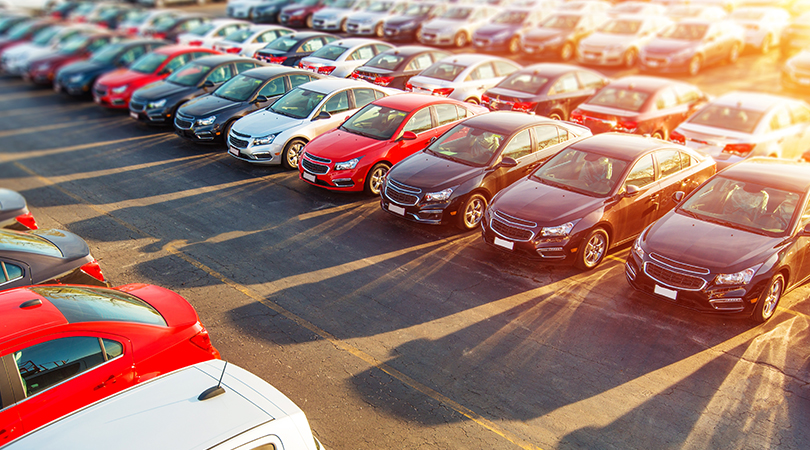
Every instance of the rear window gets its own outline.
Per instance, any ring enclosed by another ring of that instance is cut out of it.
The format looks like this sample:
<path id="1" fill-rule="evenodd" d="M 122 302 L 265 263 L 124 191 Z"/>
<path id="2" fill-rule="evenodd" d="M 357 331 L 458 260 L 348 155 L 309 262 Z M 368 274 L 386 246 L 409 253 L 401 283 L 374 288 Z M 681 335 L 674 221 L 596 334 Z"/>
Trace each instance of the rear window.
<path id="1" fill-rule="evenodd" d="M 752 133 L 764 115 L 760 112 L 733 107 L 718 105 L 709 105 L 693 116 L 688 122 L 690 123 L 725 129 L 747 133 Z"/>
<path id="2" fill-rule="evenodd" d="M 429 67 L 419 75 L 427 77 L 450 81 L 454 80 L 466 67 L 464 66 L 440 62 Z"/>
<path id="3" fill-rule="evenodd" d="M 55 257 L 62 257 L 63 255 L 59 248 L 48 240 L 33 233 L 28 233 L 16 232 L 5 230 L 0 230 L 0 251 L 15 251 L 40 254 Z"/>
<path id="4" fill-rule="evenodd" d="M 616 108 L 634 112 L 638 112 L 646 102 L 650 94 L 633 90 L 613 87 L 607 87 L 603 89 L 592 99 L 588 103 L 594 105 Z"/>
<path id="5" fill-rule="evenodd" d="M 151 305 L 136 297 L 116 290 L 68 286 L 42 286 L 29 288 L 32 291 L 47 299 L 65 316 L 66 320 L 71 323 L 105 321 L 122 322 L 130 322 L 167 327 L 165 319 Z"/>
<path id="6" fill-rule="evenodd" d="M 533 94 L 538 94 L 544 85 L 548 82 L 548 78 L 534 73 L 527 73 L 526 72 L 513 74 L 500 83 L 497 87 Z"/>
<path id="7" fill-rule="evenodd" d="M 348 50 L 348 48 L 335 45 L 327 45 L 316 51 L 310 56 L 324 59 L 333 61 L 337 60 L 340 56 Z"/>

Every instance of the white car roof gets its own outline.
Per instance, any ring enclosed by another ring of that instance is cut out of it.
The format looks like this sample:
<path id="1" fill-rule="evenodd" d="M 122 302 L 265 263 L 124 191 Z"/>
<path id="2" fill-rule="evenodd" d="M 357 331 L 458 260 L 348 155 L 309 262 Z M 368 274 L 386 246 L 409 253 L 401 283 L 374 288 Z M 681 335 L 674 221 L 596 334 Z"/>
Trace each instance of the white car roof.
<path id="1" fill-rule="evenodd" d="M 392 44 L 382 41 L 376 39 L 360 38 L 346 38 L 330 42 L 326 45 L 339 46 L 349 48 L 353 48 L 369 44 L 383 44 L 389 47 L 393 47 Z"/>
<path id="2" fill-rule="evenodd" d="M 221 385 L 225 390 L 223 394 L 204 400 L 197 399 L 203 391 L 217 384 L 225 363 L 220 360 L 212 360 L 190 366 L 142 383 L 66 416 L 25 435 L 9 444 L 3 450 L 17 450 L 37 448 L 66 448 L 88 450 L 118 450 L 169 449 L 178 450 L 207 449 L 262 424 L 283 419 L 285 430 L 272 430 L 281 437 L 294 433 L 292 440 L 310 439 L 306 448 L 312 448 L 314 442 L 303 412 L 283 394 L 256 376 L 232 364 L 228 364 Z M 303 420 L 307 430 L 289 430 L 291 420 L 299 429 Z"/>
<path id="3" fill-rule="evenodd" d="M 780 104 L 792 103 L 796 101 L 786 97 L 764 93 L 739 91 L 733 91 L 718 97 L 710 102 L 710 104 L 733 107 L 742 107 L 747 110 L 765 112 Z"/>
<path id="4" fill-rule="evenodd" d="M 339 90 L 348 88 L 357 87 L 370 88 L 386 92 L 391 92 L 390 90 L 384 89 L 364 81 L 350 79 L 332 78 L 325 78 L 323 79 L 311 81 L 300 86 L 301 87 L 311 91 L 326 94 Z"/>
<path id="5" fill-rule="evenodd" d="M 510 60 L 503 58 L 491 55 L 471 53 L 466 53 L 462 54 L 456 54 L 445 57 L 438 61 L 437 62 L 457 64 L 458 65 L 467 67 L 473 65 L 486 61 L 502 60 L 512 62 L 520 67 L 520 65 Z"/>

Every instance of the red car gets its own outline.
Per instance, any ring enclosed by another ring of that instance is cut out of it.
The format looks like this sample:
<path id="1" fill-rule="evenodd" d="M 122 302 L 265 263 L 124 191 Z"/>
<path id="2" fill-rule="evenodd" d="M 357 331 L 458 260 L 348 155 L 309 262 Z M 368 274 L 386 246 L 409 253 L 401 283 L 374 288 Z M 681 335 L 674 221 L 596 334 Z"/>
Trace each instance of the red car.
<path id="1" fill-rule="evenodd" d="M 643 135 L 649 135 L 656 138 L 667 140 L 674 129 L 707 102 L 707 96 L 694 85 L 670 79 L 646 76 L 627 76 L 613 81 L 597 92 L 594 96 L 578 106 L 570 115 L 570 121 L 589 127 L 594 134 L 615 131 Z"/>
<path id="2" fill-rule="evenodd" d="M 137 60 L 128 68 L 122 68 L 99 77 L 93 88 L 94 101 L 101 105 L 112 108 L 127 109 L 133 92 L 146 85 L 166 78 L 175 70 L 195 59 L 220 53 L 213 50 L 196 46 L 174 45 L 159 48 L 143 56 Z"/>
<path id="3" fill-rule="evenodd" d="M 140 284 L 131 284 L 112 289 L 83 286 L 55 285 L 27 287 L 0 292 L 0 369 L 0 408 L 0 446 L 57 418 L 136 384 L 198 362 L 219 358 L 219 353 L 212 345 L 207 331 L 200 323 L 193 307 L 178 294 L 156 286 Z"/>
<path id="4" fill-rule="evenodd" d="M 391 166 L 414 153 L 423 149 L 434 139 L 446 131 L 458 121 L 474 115 L 488 112 L 486 108 L 442 97 L 413 94 L 402 94 L 379 99 L 369 104 L 354 114 L 338 128 L 323 134 L 308 143 L 300 160 L 299 173 L 301 179 L 313 185 L 339 191 L 364 191 L 372 195 L 379 195 L 382 180 Z"/>
<path id="5" fill-rule="evenodd" d="M 114 41 L 120 39 L 117 35 L 106 32 L 99 32 L 95 33 L 78 33 L 60 45 L 59 49 L 51 53 L 30 60 L 28 72 L 24 73 L 24 78 L 37 84 L 52 84 L 56 73 L 59 69 L 68 64 L 89 59 L 94 52 Z"/>

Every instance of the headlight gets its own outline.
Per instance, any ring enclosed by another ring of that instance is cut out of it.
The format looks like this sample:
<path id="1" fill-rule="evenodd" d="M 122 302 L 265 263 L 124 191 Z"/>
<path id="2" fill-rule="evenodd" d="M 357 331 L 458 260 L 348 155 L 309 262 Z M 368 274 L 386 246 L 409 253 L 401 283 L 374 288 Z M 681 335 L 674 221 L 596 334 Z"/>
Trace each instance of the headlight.
<path id="1" fill-rule="evenodd" d="M 447 201 L 450 197 L 453 192 L 454 188 L 450 188 L 437 192 L 429 193 L 425 194 L 425 201 L 432 202 Z"/>
<path id="2" fill-rule="evenodd" d="M 216 119 L 216 116 L 210 116 L 210 117 L 202 119 L 197 120 L 196 123 L 197 125 L 204 126 L 213 124 Z"/>
<path id="3" fill-rule="evenodd" d="M 127 91 L 128 85 L 124 85 L 114 88 L 111 89 L 111 93 L 116 94 L 121 94 Z"/>
<path id="4" fill-rule="evenodd" d="M 744 285 L 749 283 L 757 271 L 763 264 L 759 264 L 752 267 L 736 273 L 730 274 L 718 274 L 715 279 L 715 284 L 722 285 Z"/>
<path id="5" fill-rule="evenodd" d="M 253 145 L 266 145 L 272 143 L 274 139 L 276 136 L 275 134 L 271 134 L 263 137 L 254 138 L 253 141 Z"/>
<path id="6" fill-rule="evenodd" d="M 84 77 L 82 76 L 84 75 L 75 75 L 70 77 L 69 77 L 68 81 L 71 83 L 78 83 L 82 81 Z"/>
<path id="7" fill-rule="evenodd" d="M 633 253 L 641 260 L 643 261 L 645 256 L 645 253 L 640 244 L 641 236 L 639 236 L 635 241 L 632 248 Z"/>
<path id="8" fill-rule="evenodd" d="M 546 227 L 542 228 L 540 232 L 540 236 L 547 237 L 560 237 L 567 236 L 571 231 L 578 221 L 573 221 L 560 225 L 552 227 Z"/>
<path id="9" fill-rule="evenodd" d="M 162 99 L 157 101 L 147 103 L 147 107 L 148 109 L 152 109 L 163 108 L 166 104 L 166 99 Z"/>
<path id="10" fill-rule="evenodd" d="M 335 171 L 348 170 L 354 169 L 362 157 L 358 157 L 344 162 L 340 162 L 335 164 L 334 169 Z"/>

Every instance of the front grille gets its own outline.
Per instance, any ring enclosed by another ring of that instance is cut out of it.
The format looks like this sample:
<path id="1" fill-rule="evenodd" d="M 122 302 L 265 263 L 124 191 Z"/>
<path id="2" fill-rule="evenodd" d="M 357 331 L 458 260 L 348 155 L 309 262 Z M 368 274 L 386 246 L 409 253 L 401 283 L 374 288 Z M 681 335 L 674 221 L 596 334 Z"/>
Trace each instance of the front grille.
<path id="1" fill-rule="evenodd" d="M 679 262 L 656 253 L 651 253 L 650 255 L 651 259 L 668 266 L 673 269 L 675 269 L 700 275 L 708 275 L 710 272 L 710 270 L 706 268 L 691 265 Z"/>
<path id="2" fill-rule="evenodd" d="M 175 117 L 175 126 L 180 129 L 190 129 L 194 122 L 194 118 L 192 117 L 182 115 L 177 113 Z"/>
<path id="3" fill-rule="evenodd" d="M 143 111 L 145 107 L 144 103 L 133 100 L 131 100 L 130 103 L 130 109 L 133 111 Z"/>
<path id="4" fill-rule="evenodd" d="M 319 157 L 311 154 L 305 151 L 304 155 L 308 157 L 310 159 L 316 162 L 318 162 L 324 164 L 328 164 L 332 162 L 330 159 Z"/>
<path id="5" fill-rule="evenodd" d="M 687 290 L 701 290 L 707 282 L 701 278 L 676 272 L 654 262 L 644 262 L 644 272 L 651 278 L 661 284 L 673 288 Z"/>
<path id="6" fill-rule="evenodd" d="M 421 193 L 421 189 L 416 188 L 397 182 L 392 179 L 388 179 L 386 186 L 386 196 L 395 203 L 406 206 L 414 206 L 419 200 L 419 194 Z"/>
<path id="7" fill-rule="evenodd" d="M 248 146 L 249 142 L 246 140 L 240 139 L 234 136 L 234 135 L 233 131 L 229 137 L 229 141 L 230 145 L 236 148 L 241 149 L 246 149 Z"/>
<path id="8" fill-rule="evenodd" d="M 502 221 L 495 217 L 490 220 L 490 228 L 498 234 L 508 239 L 515 241 L 521 241 L 523 242 L 531 240 L 533 233 L 532 231 L 516 227 L 511 225 L 506 222 Z"/>
<path id="9" fill-rule="evenodd" d="M 301 158 L 300 161 L 303 168 L 308 172 L 315 174 L 322 175 L 328 173 L 329 167 L 325 165 L 315 163 L 305 158 Z"/>

